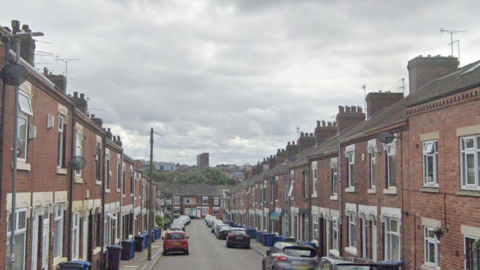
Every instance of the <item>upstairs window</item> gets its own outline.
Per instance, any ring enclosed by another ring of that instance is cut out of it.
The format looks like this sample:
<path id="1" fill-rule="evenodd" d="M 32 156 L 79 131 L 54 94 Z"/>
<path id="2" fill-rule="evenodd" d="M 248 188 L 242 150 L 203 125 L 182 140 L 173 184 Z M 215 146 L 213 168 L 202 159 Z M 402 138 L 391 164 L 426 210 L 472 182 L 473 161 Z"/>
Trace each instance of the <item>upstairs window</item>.
<path id="1" fill-rule="evenodd" d="M 96 149 L 95 161 L 96 179 L 100 181 L 101 177 L 101 149 L 102 151 L 101 143 L 99 142 L 97 142 Z"/>
<path id="2" fill-rule="evenodd" d="M 312 195 L 316 196 L 317 194 L 317 185 L 318 181 L 317 176 L 317 168 L 314 168 L 313 171 L 312 188 Z"/>
<path id="3" fill-rule="evenodd" d="M 76 134 L 76 150 L 75 155 L 78 156 L 82 156 L 83 154 L 83 147 L 82 149 L 83 134 L 79 131 L 77 131 Z M 76 170 L 75 172 L 75 176 L 77 177 L 81 177 L 81 170 Z"/>
<path id="4" fill-rule="evenodd" d="M 174 205 L 179 205 L 180 203 L 180 197 L 179 196 L 175 196 L 174 199 Z"/>
<path id="5" fill-rule="evenodd" d="M 479 152 L 480 154 L 480 136 L 479 135 L 466 137 L 461 138 L 461 167 L 462 189 L 480 189 L 479 176 L 480 164 Z"/>
<path id="6" fill-rule="evenodd" d="M 214 205 L 219 205 L 219 197 L 214 197 Z"/>
<path id="7" fill-rule="evenodd" d="M 396 147 L 396 143 L 392 143 L 387 145 L 386 154 L 387 183 L 387 187 L 390 188 L 396 188 L 395 167 Z"/>
<path id="8" fill-rule="evenodd" d="M 60 168 L 65 168 L 65 164 L 66 144 L 66 133 L 65 116 L 59 114 L 58 119 L 58 143 L 57 147 L 58 151 L 57 162 L 57 167 Z"/>
<path id="9" fill-rule="evenodd" d="M 302 181 L 303 189 L 303 197 L 306 198 L 308 197 L 308 175 L 306 171 L 304 171 L 303 174 L 303 183 Z"/>
<path id="10" fill-rule="evenodd" d="M 208 205 L 208 197 L 207 196 L 203 196 L 202 199 L 202 204 L 204 205 Z"/>
<path id="11" fill-rule="evenodd" d="M 371 189 L 375 189 L 376 187 L 376 177 L 375 173 L 376 163 L 376 153 L 373 149 L 373 151 L 370 151 L 369 158 L 370 164 L 369 168 L 370 178 L 370 187 Z"/>
<path id="12" fill-rule="evenodd" d="M 347 153 L 347 171 L 348 183 L 348 187 L 355 187 L 354 171 L 355 159 L 355 154 L 354 152 L 351 152 Z"/>
<path id="13" fill-rule="evenodd" d="M 438 164 L 437 141 L 428 141 L 423 143 L 423 177 L 424 183 L 423 181 L 424 186 L 429 186 L 438 187 L 438 181 L 437 177 L 438 173 Z"/>
<path id="14" fill-rule="evenodd" d="M 337 196 L 338 194 L 338 174 L 337 167 L 335 167 L 331 169 L 332 179 L 332 194 L 333 196 Z"/>

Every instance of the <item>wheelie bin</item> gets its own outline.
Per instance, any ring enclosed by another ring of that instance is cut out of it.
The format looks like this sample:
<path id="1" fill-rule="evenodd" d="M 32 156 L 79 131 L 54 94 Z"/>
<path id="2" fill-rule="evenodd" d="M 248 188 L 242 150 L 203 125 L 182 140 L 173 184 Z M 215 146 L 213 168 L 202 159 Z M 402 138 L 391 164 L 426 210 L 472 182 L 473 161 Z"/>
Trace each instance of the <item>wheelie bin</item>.
<path id="1" fill-rule="evenodd" d="M 138 235 L 134 237 L 135 239 L 135 251 L 138 252 L 143 252 L 145 244 L 144 245 L 145 240 L 145 236 L 143 235 Z"/>
<path id="2" fill-rule="evenodd" d="M 121 255 L 121 260 L 130 260 L 133 258 L 134 254 L 134 242 L 131 240 L 125 240 L 121 241 L 122 248 Z"/>
<path id="3" fill-rule="evenodd" d="M 75 260 L 71 262 L 80 263 L 83 265 L 83 269 L 85 270 L 89 270 L 91 265 L 91 263 L 87 261 L 78 260 Z"/>
<path id="4" fill-rule="evenodd" d="M 61 270 L 77 270 L 84 269 L 84 267 L 82 263 L 78 262 L 63 262 L 59 264 Z"/>
<path id="5" fill-rule="evenodd" d="M 265 233 L 266 239 L 265 238 L 266 242 L 265 246 L 272 247 L 274 244 L 274 240 L 275 234 L 271 233 L 267 233 L 266 235 Z"/>
<path id="6" fill-rule="evenodd" d="M 117 245 L 110 245 L 112 246 L 107 246 L 108 260 L 107 270 L 119 270 L 120 268 L 120 263 L 122 247 Z"/>
<path id="7" fill-rule="evenodd" d="M 402 265 L 403 267 L 403 262 L 392 261 L 390 260 L 386 260 L 384 261 L 378 262 L 379 269 L 382 270 L 399 270 Z"/>

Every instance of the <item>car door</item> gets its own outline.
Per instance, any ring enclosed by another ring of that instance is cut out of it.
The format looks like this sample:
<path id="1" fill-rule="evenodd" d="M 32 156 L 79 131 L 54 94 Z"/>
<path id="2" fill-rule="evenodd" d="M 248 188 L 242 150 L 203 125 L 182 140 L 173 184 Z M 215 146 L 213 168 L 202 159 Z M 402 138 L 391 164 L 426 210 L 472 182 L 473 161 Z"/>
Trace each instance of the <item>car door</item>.
<path id="1" fill-rule="evenodd" d="M 272 269 L 272 265 L 274 260 L 280 251 L 278 247 L 274 245 L 269 251 L 271 252 L 265 257 L 265 268 L 268 270 Z"/>

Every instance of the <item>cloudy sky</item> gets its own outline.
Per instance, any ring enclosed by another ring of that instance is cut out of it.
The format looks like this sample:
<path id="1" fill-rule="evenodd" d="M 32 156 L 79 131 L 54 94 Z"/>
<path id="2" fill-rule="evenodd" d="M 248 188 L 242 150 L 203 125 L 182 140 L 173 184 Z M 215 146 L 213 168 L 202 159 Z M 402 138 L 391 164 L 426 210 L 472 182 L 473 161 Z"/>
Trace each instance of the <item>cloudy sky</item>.
<path id="1" fill-rule="evenodd" d="M 467 0 L 458 2 L 447 0 L 431 1 L 337 0 L 333 1 L 311 0 L 94 0 L 18 0 L 2 2 L 0 25 L 7 26 L 15 19 L 30 26 L 33 31 L 42 31 L 46 35 L 38 39 L 37 50 L 65 59 L 79 59 L 68 62 L 68 93 L 79 92 L 88 96 L 90 112 L 101 118 L 114 134 L 121 136 L 128 155 L 134 158 L 149 159 L 149 130 L 155 130 L 154 159 L 192 165 L 196 163 L 196 154 L 210 152 L 210 165 L 256 163 L 297 138 L 297 127 L 303 132 L 313 132 L 317 120 L 333 121 L 339 105 L 364 105 L 364 93 L 360 86 L 366 85 L 367 92 L 382 90 L 400 91 L 401 79 L 405 77 L 406 95 L 408 91 L 407 61 L 419 55 L 451 55 L 450 34 L 441 34 L 440 29 L 469 31 L 454 35 L 454 40 L 460 40 L 461 66 L 480 59 L 480 38 L 478 14 L 480 2 Z M 65 74 L 66 64 L 51 57 L 38 55 L 36 59 L 38 70 L 46 67 L 55 74 Z M 453 56 L 459 56 L 456 42 Z"/>

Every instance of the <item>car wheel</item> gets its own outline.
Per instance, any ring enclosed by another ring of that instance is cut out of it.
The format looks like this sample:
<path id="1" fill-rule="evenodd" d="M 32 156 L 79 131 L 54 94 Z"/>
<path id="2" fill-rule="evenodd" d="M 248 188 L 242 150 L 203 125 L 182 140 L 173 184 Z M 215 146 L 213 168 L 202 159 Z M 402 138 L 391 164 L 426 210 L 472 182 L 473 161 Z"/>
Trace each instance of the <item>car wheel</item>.
<path id="1" fill-rule="evenodd" d="M 185 255 L 189 255 L 189 251 L 188 249 L 185 253 Z"/>
<path id="2" fill-rule="evenodd" d="M 262 270 L 266 270 L 265 263 L 266 262 L 262 261 Z"/>
<path id="3" fill-rule="evenodd" d="M 165 251 L 163 251 L 163 256 L 167 256 L 167 252 Z"/>
<path id="4" fill-rule="evenodd" d="M 250 249 L 250 245 L 248 245 L 247 244 L 246 249 Z"/>

